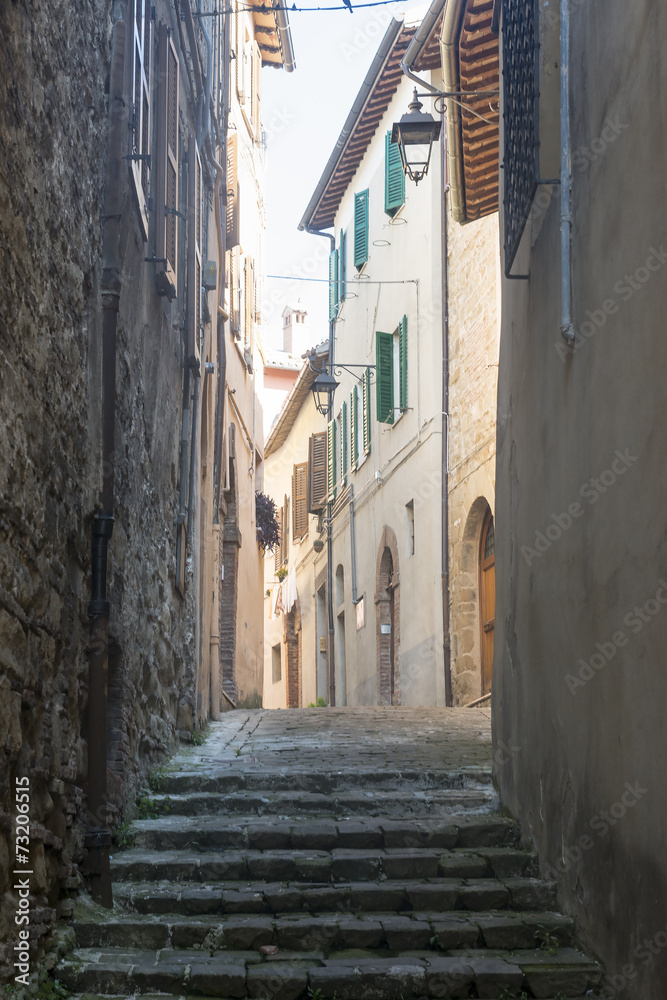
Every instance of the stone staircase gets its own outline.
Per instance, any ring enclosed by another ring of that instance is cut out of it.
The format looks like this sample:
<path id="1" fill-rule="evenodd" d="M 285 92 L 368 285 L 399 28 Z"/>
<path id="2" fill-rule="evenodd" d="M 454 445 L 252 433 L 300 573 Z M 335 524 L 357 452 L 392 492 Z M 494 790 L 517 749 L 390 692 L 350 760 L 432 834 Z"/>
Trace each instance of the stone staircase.
<path id="1" fill-rule="evenodd" d="M 178 762 L 162 777 L 160 793 L 152 795 L 150 808 L 160 816 L 134 822 L 135 846 L 113 856 L 114 912 L 97 910 L 83 900 L 77 906 L 75 925 L 77 948 L 61 964 L 57 976 L 74 994 L 91 996 L 171 995 L 276 1000 L 371 1000 L 375 998 L 542 998 L 574 1000 L 593 993 L 602 970 L 576 948 L 570 920 L 556 912 L 553 887 L 536 877 L 536 857 L 520 847 L 515 823 L 499 814 L 488 768 L 328 769 L 326 759 L 305 769 L 271 766 L 213 765 L 196 769 Z"/>

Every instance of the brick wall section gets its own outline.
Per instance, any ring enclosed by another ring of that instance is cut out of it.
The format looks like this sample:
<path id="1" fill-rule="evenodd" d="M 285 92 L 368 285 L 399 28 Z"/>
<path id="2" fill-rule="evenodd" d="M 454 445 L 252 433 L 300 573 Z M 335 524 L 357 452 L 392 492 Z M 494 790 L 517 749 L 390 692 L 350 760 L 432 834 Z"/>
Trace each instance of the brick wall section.
<path id="1" fill-rule="evenodd" d="M 300 640 L 300 626 L 297 632 L 296 612 L 294 609 L 284 615 L 284 637 L 286 661 L 286 670 L 287 708 L 301 708 L 301 673 Z"/>
<path id="2" fill-rule="evenodd" d="M 448 257 L 450 273 L 450 331 L 449 516 L 450 550 L 451 652 L 452 685 L 455 705 L 464 705 L 481 694 L 481 659 L 479 605 L 479 544 L 483 519 L 488 507 L 494 508 L 497 364 L 498 358 L 498 227 L 497 214 L 473 223 L 458 225 L 448 220 Z"/>

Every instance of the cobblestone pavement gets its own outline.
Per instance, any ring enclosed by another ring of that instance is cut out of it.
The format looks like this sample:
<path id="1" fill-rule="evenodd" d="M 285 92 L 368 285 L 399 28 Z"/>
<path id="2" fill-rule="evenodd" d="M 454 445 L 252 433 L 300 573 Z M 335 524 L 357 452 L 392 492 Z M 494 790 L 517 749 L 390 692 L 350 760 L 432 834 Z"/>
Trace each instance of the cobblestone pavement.
<path id="1" fill-rule="evenodd" d="M 239 772 L 273 769 L 305 770 L 325 763 L 332 770 L 441 770 L 462 769 L 472 771 L 492 769 L 491 709 L 450 709 L 382 707 L 332 709 L 266 710 L 235 711 L 227 713 L 218 721 L 212 723 L 204 746 L 184 748 L 171 762 L 172 768 L 228 769 Z"/>

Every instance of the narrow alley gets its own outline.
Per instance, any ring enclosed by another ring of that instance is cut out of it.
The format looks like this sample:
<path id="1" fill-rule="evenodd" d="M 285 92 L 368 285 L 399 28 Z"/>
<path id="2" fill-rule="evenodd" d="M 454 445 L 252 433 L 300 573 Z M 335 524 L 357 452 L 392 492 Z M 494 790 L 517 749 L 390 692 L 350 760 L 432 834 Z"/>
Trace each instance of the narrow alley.
<path id="1" fill-rule="evenodd" d="M 554 886 L 537 878 L 537 858 L 519 845 L 517 824 L 499 812 L 493 781 L 489 709 L 424 710 L 370 708 L 235 712 L 212 724 L 204 745 L 185 748 L 153 776 L 153 793 L 143 801 L 150 818 L 135 821 L 126 835 L 128 847 L 113 856 L 114 908 L 111 913 L 80 900 L 75 915 L 76 948 L 56 973 L 71 991 L 88 995 L 173 994 L 273 1000 L 468 997 L 582 998 L 600 979 L 601 969 L 573 945 L 572 921 L 556 912 Z M 519 749 L 496 750 L 501 767 Z"/>

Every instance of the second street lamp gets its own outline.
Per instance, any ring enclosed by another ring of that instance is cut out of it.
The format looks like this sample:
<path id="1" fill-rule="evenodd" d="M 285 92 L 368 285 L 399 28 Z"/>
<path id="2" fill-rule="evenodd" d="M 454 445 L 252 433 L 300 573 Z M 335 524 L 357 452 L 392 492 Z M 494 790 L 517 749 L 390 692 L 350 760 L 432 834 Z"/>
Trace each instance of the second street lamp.
<path id="1" fill-rule="evenodd" d="M 441 122 L 434 119 L 432 115 L 421 111 L 422 105 L 418 97 L 417 89 L 415 87 L 413 100 L 409 105 L 409 113 L 402 116 L 399 122 L 393 124 L 391 141 L 398 146 L 404 173 L 417 184 L 426 176 L 430 162 L 432 145 L 439 137 L 441 129 Z"/>

